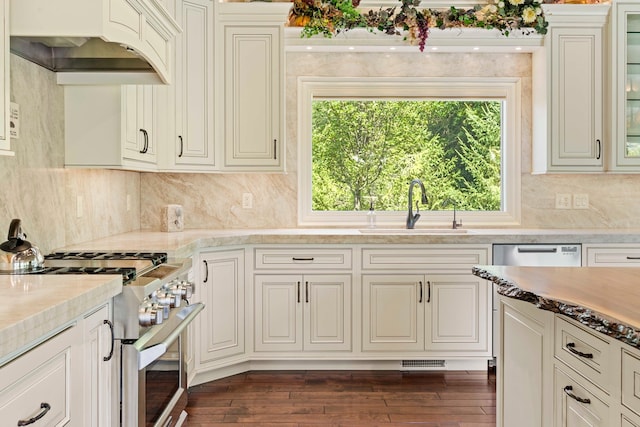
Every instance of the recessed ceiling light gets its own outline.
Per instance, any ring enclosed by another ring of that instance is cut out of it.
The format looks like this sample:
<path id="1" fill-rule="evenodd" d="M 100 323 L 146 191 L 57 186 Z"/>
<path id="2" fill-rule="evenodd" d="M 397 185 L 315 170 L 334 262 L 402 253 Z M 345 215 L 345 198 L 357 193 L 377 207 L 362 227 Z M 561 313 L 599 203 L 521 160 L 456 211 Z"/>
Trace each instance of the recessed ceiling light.
<path id="1" fill-rule="evenodd" d="M 312 50 L 314 48 L 311 46 L 306 46 L 307 51 L 308 50 Z"/>
<path id="2" fill-rule="evenodd" d="M 522 47 L 519 47 L 519 46 L 514 49 L 518 51 L 522 50 Z"/>
<path id="3" fill-rule="evenodd" d="M 473 50 L 477 51 L 478 50 L 481 48 L 477 47 L 473 47 Z"/>
<path id="4" fill-rule="evenodd" d="M 434 47 L 436 46 L 430 48 L 432 49 L 430 50 L 434 51 L 438 50 L 438 47 Z"/>
<path id="5" fill-rule="evenodd" d="M 348 48 L 349 50 L 353 50 L 356 48 L 352 46 L 349 46 Z"/>
<path id="6" fill-rule="evenodd" d="M 390 50 L 396 50 L 396 47 L 390 47 Z"/>

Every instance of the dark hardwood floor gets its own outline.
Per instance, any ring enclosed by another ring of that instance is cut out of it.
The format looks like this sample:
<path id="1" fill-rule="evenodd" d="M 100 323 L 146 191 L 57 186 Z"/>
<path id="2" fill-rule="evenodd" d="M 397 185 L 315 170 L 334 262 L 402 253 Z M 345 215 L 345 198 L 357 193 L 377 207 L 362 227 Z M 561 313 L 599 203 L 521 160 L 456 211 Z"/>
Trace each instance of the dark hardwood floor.
<path id="1" fill-rule="evenodd" d="M 395 371 L 253 371 L 193 387 L 189 391 L 188 417 L 186 425 L 190 427 L 207 427 L 236 425 L 274 427 L 339 426 L 360 427 L 370 426 L 495 427 L 495 376 L 483 371 L 401 372 Z"/>

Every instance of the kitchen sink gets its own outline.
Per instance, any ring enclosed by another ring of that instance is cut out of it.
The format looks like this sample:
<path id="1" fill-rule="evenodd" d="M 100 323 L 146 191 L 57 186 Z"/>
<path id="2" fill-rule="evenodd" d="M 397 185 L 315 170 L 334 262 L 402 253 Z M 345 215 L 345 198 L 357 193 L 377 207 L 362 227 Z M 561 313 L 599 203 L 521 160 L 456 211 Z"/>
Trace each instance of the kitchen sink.
<path id="1" fill-rule="evenodd" d="M 437 228 L 418 228 L 414 229 L 398 228 L 371 228 L 369 229 L 361 229 L 358 231 L 362 234 L 378 234 L 382 235 L 387 234 L 391 235 L 394 234 L 398 234 L 409 235 L 414 234 L 418 235 L 429 234 L 465 234 L 469 231 L 467 229 Z"/>

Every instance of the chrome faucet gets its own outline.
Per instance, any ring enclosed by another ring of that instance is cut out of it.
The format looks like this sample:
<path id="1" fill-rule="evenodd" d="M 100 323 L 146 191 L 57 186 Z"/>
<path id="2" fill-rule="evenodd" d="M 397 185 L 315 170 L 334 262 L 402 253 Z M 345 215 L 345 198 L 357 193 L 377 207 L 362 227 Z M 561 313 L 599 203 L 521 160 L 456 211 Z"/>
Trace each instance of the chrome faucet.
<path id="1" fill-rule="evenodd" d="M 419 179 L 413 179 L 409 185 L 408 198 L 408 214 L 406 224 L 406 229 L 413 229 L 416 223 L 420 217 L 419 210 L 419 204 L 420 203 L 416 202 L 416 214 L 413 214 L 412 207 L 413 209 L 413 189 L 415 185 L 419 185 L 421 190 L 422 195 L 421 199 L 421 203 L 425 205 L 428 203 L 425 188 L 421 180 Z"/>

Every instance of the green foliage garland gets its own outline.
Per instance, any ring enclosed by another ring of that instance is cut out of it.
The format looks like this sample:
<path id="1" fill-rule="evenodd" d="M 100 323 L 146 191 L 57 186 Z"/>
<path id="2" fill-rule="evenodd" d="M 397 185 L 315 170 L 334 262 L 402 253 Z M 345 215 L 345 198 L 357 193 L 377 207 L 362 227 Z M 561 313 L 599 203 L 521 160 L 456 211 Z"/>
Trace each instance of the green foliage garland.
<path id="1" fill-rule="evenodd" d="M 548 24 L 544 17 L 540 3 L 536 0 L 494 0 L 484 5 L 477 5 L 471 9 L 459 9 L 452 6 L 448 10 L 418 9 L 421 0 L 402 0 L 399 10 L 395 7 L 387 8 L 360 13 L 357 9 L 360 0 L 294 0 L 289 15 L 288 25 L 303 27 L 301 37 L 310 37 L 321 34 L 328 38 L 354 28 L 366 28 L 372 31 L 377 30 L 390 35 L 401 35 L 400 30 L 408 32 L 405 38 L 415 45 L 416 43 L 423 52 L 429 28 L 451 28 L 470 27 L 490 29 L 497 29 L 507 37 L 513 30 L 520 30 L 525 34 L 535 33 L 546 34 Z"/>

